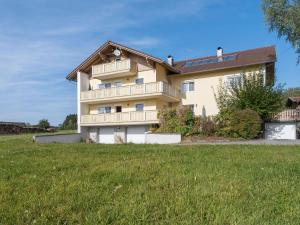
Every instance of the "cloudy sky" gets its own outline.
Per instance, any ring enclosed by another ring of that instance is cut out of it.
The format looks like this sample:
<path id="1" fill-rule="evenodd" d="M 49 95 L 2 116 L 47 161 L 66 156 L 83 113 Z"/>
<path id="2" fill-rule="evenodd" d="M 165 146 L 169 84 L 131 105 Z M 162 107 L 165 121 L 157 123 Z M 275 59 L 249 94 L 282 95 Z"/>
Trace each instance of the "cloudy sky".
<path id="1" fill-rule="evenodd" d="M 278 40 L 275 34 L 270 34 L 264 23 L 259 0 L 244 1 L 234 0 L 187 0 L 183 1 L 169 0 L 124 0 L 120 1 L 108 0 L 28 0 L 24 1 L 16 0 L 0 0 L 0 109 L 0 121 L 23 121 L 35 124 L 42 118 L 47 118 L 53 126 L 61 123 L 67 114 L 76 112 L 76 85 L 65 80 L 65 76 L 97 47 L 107 40 L 111 40 L 140 49 L 156 56 L 164 58 L 170 53 L 178 60 L 215 54 L 216 47 L 222 46 L 226 52 L 258 47 L 276 44 L 278 59 L 276 73 L 278 82 L 286 83 L 286 87 L 300 86 L 300 66 L 296 66 L 296 55 L 291 47 L 283 40 Z"/>

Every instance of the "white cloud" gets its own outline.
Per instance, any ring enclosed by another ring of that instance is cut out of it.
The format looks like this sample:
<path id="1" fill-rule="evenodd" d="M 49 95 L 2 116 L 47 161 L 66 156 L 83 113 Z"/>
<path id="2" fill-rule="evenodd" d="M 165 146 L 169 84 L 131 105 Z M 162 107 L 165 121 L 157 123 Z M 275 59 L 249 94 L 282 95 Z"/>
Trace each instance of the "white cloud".
<path id="1" fill-rule="evenodd" d="M 137 48 L 148 48 L 156 46 L 162 44 L 163 41 L 160 39 L 156 37 L 139 37 L 141 38 L 134 39 L 124 40 L 124 43 L 130 46 Z"/>

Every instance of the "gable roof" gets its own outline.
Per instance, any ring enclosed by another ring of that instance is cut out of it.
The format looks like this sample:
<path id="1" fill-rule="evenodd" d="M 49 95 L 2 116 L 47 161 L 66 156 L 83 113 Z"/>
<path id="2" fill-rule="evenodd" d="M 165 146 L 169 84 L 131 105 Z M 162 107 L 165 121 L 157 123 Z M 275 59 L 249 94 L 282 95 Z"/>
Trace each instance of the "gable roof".
<path id="1" fill-rule="evenodd" d="M 143 52 L 126 46 L 109 40 L 109 41 L 106 42 L 95 51 L 78 66 L 71 72 L 67 75 L 66 79 L 71 80 L 76 80 L 77 71 L 86 69 L 96 58 L 100 52 L 107 48 L 109 46 L 111 46 L 122 49 L 131 53 L 139 56 L 144 57 L 153 61 L 160 64 L 165 67 L 169 70 L 175 73 L 180 73 L 176 69 L 161 59 L 153 56 L 149 54 Z"/>
<path id="2" fill-rule="evenodd" d="M 207 57 L 191 59 L 182 61 L 178 61 L 174 63 L 174 67 L 181 72 L 179 73 L 186 74 L 200 72 L 205 72 L 230 68 L 249 66 L 275 62 L 276 60 L 276 53 L 275 46 L 269 46 L 267 47 L 259 48 L 223 54 L 223 57 L 229 56 L 230 57 L 232 56 L 234 59 L 226 61 L 216 62 L 209 63 L 205 64 L 198 63 L 198 65 L 190 66 L 187 66 L 193 62 L 197 62 L 193 64 L 197 64 L 199 61 L 203 61 L 211 59 L 216 59 L 216 55 Z"/>

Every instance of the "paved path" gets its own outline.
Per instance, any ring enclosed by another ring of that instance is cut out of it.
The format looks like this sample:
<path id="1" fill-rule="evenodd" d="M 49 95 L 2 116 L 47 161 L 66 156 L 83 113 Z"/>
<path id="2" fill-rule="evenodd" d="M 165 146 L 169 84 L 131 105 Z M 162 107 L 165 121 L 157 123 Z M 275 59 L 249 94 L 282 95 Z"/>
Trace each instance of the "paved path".
<path id="1" fill-rule="evenodd" d="M 189 142 L 181 143 L 181 145 L 299 145 L 300 148 L 300 139 L 294 140 L 269 140 L 259 139 L 261 140 L 257 140 L 233 141 L 205 141 Z"/>

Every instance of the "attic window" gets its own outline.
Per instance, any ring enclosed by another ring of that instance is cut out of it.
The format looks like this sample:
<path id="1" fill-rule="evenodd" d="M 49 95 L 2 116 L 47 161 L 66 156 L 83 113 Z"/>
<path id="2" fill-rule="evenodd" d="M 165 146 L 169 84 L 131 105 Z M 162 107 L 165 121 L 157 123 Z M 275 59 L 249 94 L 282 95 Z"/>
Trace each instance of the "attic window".
<path id="1" fill-rule="evenodd" d="M 185 67 L 190 67 L 195 66 L 208 64 L 213 63 L 223 62 L 235 60 L 237 59 L 237 55 L 229 55 L 225 56 L 221 57 L 223 58 L 218 57 L 220 58 L 216 57 L 207 59 L 203 59 L 195 61 L 186 62 L 184 66 Z"/>

